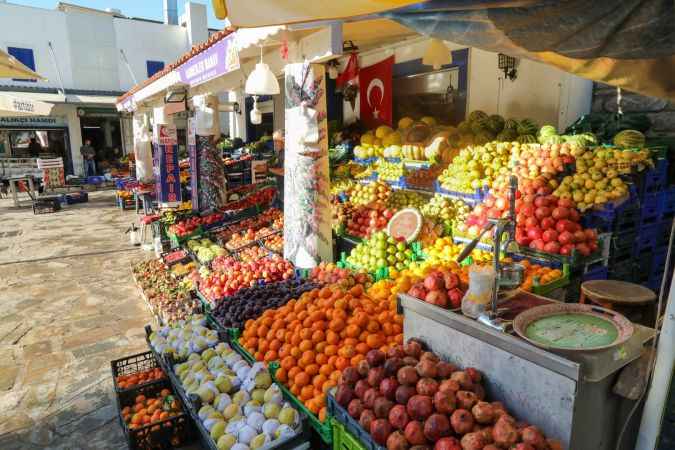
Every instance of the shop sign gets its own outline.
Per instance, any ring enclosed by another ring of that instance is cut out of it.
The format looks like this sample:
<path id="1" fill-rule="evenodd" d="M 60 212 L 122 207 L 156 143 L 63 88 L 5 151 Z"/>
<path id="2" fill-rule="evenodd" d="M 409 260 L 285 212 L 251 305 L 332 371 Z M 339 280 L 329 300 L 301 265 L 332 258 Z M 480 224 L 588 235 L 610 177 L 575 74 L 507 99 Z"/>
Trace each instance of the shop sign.
<path id="1" fill-rule="evenodd" d="M 233 33 L 218 42 L 203 52 L 195 56 L 176 69 L 179 75 L 180 81 L 191 86 L 195 86 L 219 77 L 239 68 L 239 59 L 237 49 L 235 43 L 235 34 Z"/>
<path id="2" fill-rule="evenodd" d="M 196 119 L 192 117 L 187 120 L 187 132 L 188 154 L 191 177 L 191 194 L 192 210 L 198 212 L 199 210 L 199 195 L 198 191 L 199 169 L 196 138 Z"/>
<path id="3" fill-rule="evenodd" d="M 160 205 L 167 207 L 177 206 L 182 201 L 180 181 L 180 172 L 178 160 L 177 131 L 175 125 L 157 125 L 156 135 L 158 138 L 156 142 L 156 149 L 154 161 L 154 170 L 156 182 L 156 186 L 157 200 Z"/>
<path id="4" fill-rule="evenodd" d="M 65 118 L 56 116 L 32 116 L 28 117 L 0 117 L 0 128 L 10 128 L 14 127 L 29 128 L 62 128 L 67 126 Z"/>

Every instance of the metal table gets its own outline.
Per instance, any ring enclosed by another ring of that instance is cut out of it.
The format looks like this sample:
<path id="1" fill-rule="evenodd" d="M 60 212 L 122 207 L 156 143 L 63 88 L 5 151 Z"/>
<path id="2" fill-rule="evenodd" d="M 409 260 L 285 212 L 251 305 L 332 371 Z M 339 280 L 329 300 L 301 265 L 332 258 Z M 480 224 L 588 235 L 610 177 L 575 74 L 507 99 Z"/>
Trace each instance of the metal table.
<path id="1" fill-rule="evenodd" d="M 474 367 L 488 375 L 485 387 L 490 398 L 502 401 L 517 418 L 538 426 L 547 436 L 561 440 L 566 448 L 577 450 L 605 450 L 614 449 L 617 430 L 623 424 L 617 415 L 626 400 L 611 392 L 619 371 L 632 361 L 639 358 L 644 344 L 654 335 L 655 330 L 635 324 L 635 333 L 624 345 L 603 351 L 593 352 L 571 352 L 565 355 L 552 353 L 532 345 L 516 336 L 498 332 L 460 314 L 454 313 L 403 294 L 399 294 L 399 309 L 404 315 L 404 339 L 417 337 L 445 359 L 463 367 Z"/>
<path id="2" fill-rule="evenodd" d="M 31 200 L 35 200 L 38 196 L 38 192 L 35 188 L 34 180 L 32 176 L 22 176 L 20 177 L 12 177 L 8 178 L 9 184 L 9 188 L 12 194 L 13 202 L 15 207 L 19 207 L 20 205 L 18 198 L 17 182 L 24 181 L 28 182 L 29 188 L 28 194 L 31 198 Z"/>

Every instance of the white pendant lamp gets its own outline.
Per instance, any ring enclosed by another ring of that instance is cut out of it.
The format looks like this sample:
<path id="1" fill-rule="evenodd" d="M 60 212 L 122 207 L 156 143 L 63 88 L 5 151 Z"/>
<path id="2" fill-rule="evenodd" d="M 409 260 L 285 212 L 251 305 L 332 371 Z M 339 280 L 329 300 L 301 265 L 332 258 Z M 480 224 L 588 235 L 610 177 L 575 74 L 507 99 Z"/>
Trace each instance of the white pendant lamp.
<path id="1" fill-rule="evenodd" d="M 261 46 L 260 48 L 261 54 L 259 63 L 257 63 L 255 68 L 247 78 L 245 86 L 245 92 L 250 95 L 256 95 L 260 96 L 265 95 L 276 95 L 280 93 L 280 88 L 276 77 L 267 64 L 263 63 L 263 51 Z"/>
<path id="2" fill-rule="evenodd" d="M 444 42 L 438 39 L 432 38 L 423 56 L 422 64 L 432 66 L 434 70 L 439 70 L 444 65 L 452 64 L 452 55 L 450 49 L 446 46 Z"/>

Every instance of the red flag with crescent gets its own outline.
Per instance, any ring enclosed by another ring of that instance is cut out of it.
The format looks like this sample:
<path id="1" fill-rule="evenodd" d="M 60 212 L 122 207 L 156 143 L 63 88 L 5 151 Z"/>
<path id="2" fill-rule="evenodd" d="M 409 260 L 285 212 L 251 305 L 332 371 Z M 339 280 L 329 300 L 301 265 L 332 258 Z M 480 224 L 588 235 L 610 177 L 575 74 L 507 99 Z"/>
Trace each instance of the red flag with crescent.
<path id="1" fill-rule="evenodd" d="M 395 57 L 391 56 L 383 61 L 360 70 L 359 74 L 360 106 L 360 118 L 366 127 L 370 128 L 374 128 L 380 125 L 392 125 L 393 88 L 393 68 Z"/>

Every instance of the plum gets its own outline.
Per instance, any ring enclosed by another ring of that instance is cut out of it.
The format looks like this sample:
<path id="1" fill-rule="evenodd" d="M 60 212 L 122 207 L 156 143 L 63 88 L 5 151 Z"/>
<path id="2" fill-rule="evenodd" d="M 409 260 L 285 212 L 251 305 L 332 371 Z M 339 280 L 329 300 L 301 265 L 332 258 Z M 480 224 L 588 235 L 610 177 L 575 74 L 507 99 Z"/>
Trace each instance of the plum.
<path id="1" fill-rule="evenodd" d="M 356 397 L 363 399 L 365 393 L 369 388 L 370 390 L 370 386 L 367 381 L 362 379 L 362 380 L 357 381 L 353 390 Z"/>
<path id="2" fill-rule="evenodd" d="M 404 385 L 400 385 L 397 389 L 395 394 L 395 398 L 396 402 L 403 405 L 407 405 L 408 401 L 412 396 L 416 395 L 416 388 L 413 386 Z"/>
<path id="3" fill-rule="evenodd" d="M 514 424 L 505 416 L 501 416 L 494 425 L 492 433 L 495 444 L 501 447 L 508 448 L 511 446 L 515 445 L 518 439 L 518 432 Z"/>
<path id="4" fill-rule="evenodd" d="M 417 392 L 421 395 L 432 396 L 438 391 L 438 382 L 432 378 L 421 378 L 416 385 Z"/>
<path id="5" fill-rule="evenodd" d="M 352 389 L 348 385 L 344 384 L 340 384 L 337 388 L 335 396 L 336 401 L 342 406 L 346 408 L 349 403 L 354 397 L 354 393 Z"/>
<path id="6" fill-rule="evenodd" d="M 342 372 L 340 380 L 341 383 L 347 384 L 351 387 L 353 387 L 357 381 L 361 378 L 359 373 L 355 367 L 346 367 Z"/>
<path id="7" fill-rule="evenodd" d="M 422 378 L 435 378 L 438 374 L 437 364 L 434 362 L 429 360 L 421 359 L 419 363 L 417 364 L 416 368 L 418 375 Z"/>
<path id="8" fill-rule="evenodd" d="M 379 390 L 382 395 L 390 400 L 394 400 L 396 391 L 399 385 L 395 377 L 389 377 L 382 380 L 380 384 Z"/>
<path id="9" fill-rule="evenodd" d="M 415 358 L 419 358 L 423 350 L 420 342 L 412 339 L 405 343 L 403 347 L 404 353 L 408 356 Z"/>
<path id="10" fill-rule="evenodd" d="M 459 390 L 456 395 L 458 408 L 459 407 L 463 409 L 471 410 L 478 401 L 476 394 L 470 391 L 465 391 Z"/>
<path id="11" fill-rule="evenodd" d="M 393 402 L 382 396 L 376 398 L 374 402 L 373 409 L 374 413 L 377 418 L 387 418 L 390 410 L 394 406 Z"/>
<path id="12" fill-rule="evenodd" d="M 359 419 L 359 423 L 364 430 L 369 430 L 371 422 L 375 420 L 376 418 L 374 412 L 370 409 L 364 409 Z"/>
<path id="13" fill-rule="evenodd" d="M 385 362 L 386 357 L 382 350 L 374 349 L 369 351 L 366 355 L 366 359 L 371 368 L 374 368 L 380 366 Z"/>
<path id="14" fill-rule="evenodd" d="M 363 403 L 360 399 L 356 398 L 356 399 L 351 400 L 349 404 L 347 409 L 350 416 L 356 419 L 359 419 L 364 409 Z"/>
<path id="15" fill-rule="evenodd" d="M 461 440 L 461 445 L 463 450 L 482 450 L 486 443 L 483 436 L 480 432 L 472 432 L 464 435 Z"/>
<path id="16" fill-rule="evenodd" d="M 486 402 L 479 402 L 475 405 L 474 405 L 471 411 L 477 423 L 482 424 L 489 424 L 493 422 L 495 418 L 494 410 L 491 404 Z"/>
<path id="17" fill-rule="evenodd" d="M 433 398 L 433 403 L 435 408 L 437 412 L 445 414 L 451 414 L 455 410 L 456 406 L 456 399 L 454 393 L 450 392 L 437 391 Z"/>
<path id="18" fill-rule="evenodd" d="M 367 380 L 371 387 L 380 389 L 379 388 L 381 382 L 384 378 L 384 367 L 374 367 L 370 369 L 368 375 Z"/>
<path id="19" fill-rule="evenodd" d="M 385 374 L 388 376 L 395 376 L 400 368 L 404 365 L 402 359 L 398 357 L 393 357 L 386 360 L 384 364 Z"/>

